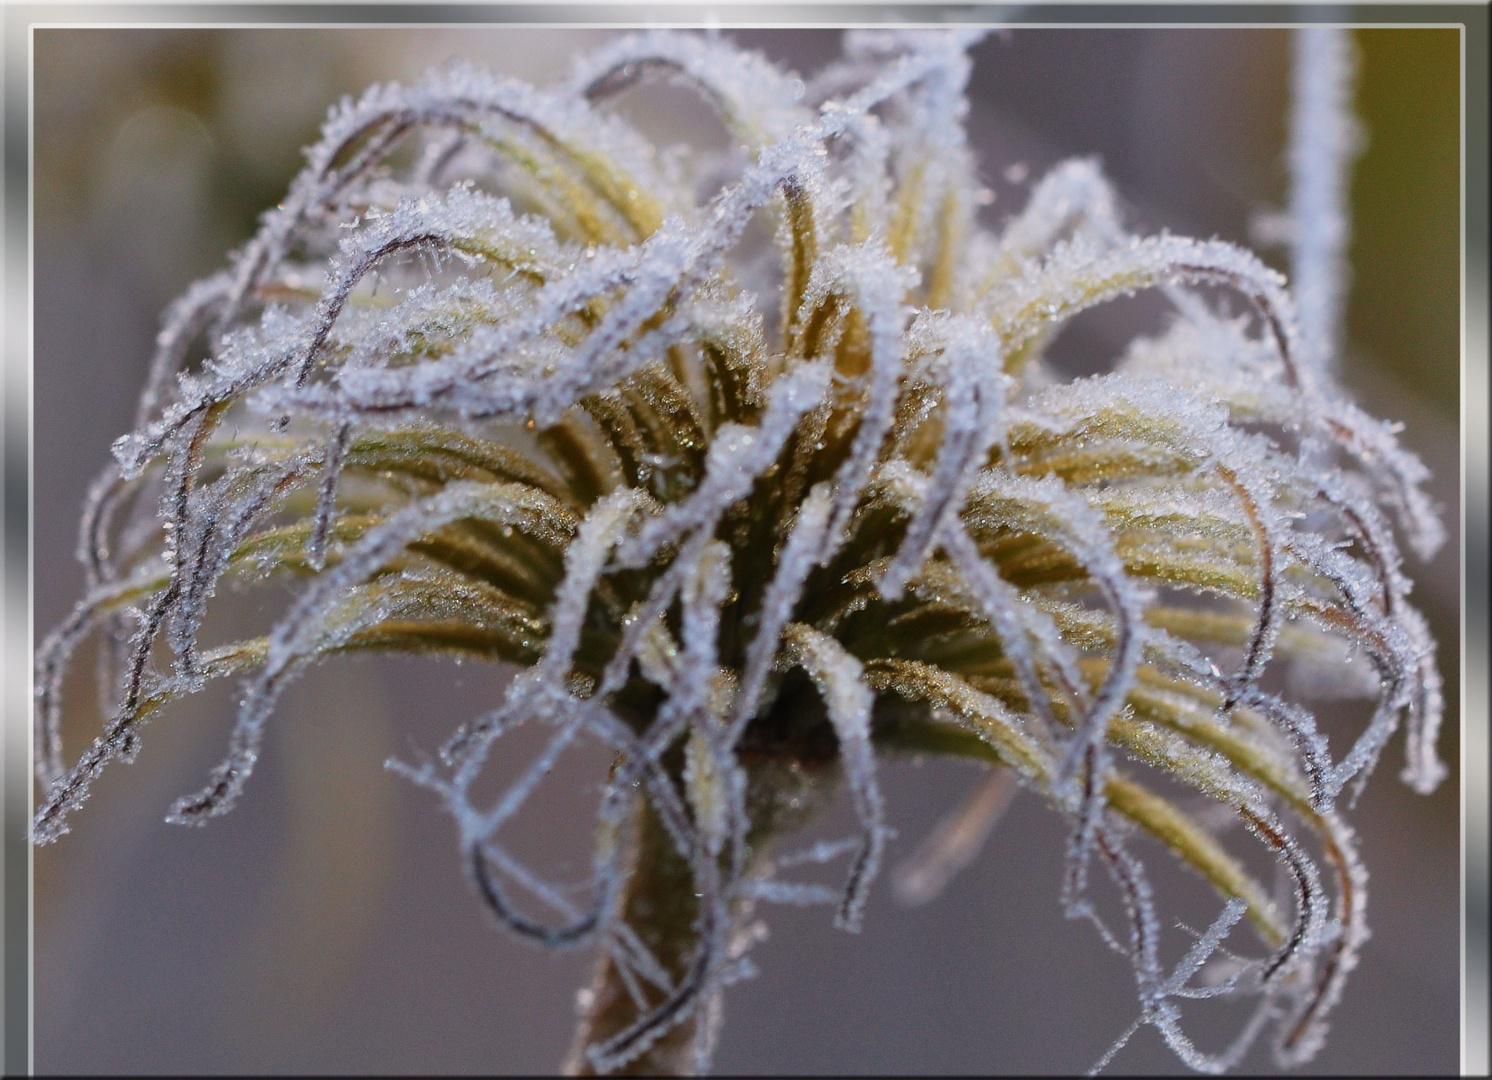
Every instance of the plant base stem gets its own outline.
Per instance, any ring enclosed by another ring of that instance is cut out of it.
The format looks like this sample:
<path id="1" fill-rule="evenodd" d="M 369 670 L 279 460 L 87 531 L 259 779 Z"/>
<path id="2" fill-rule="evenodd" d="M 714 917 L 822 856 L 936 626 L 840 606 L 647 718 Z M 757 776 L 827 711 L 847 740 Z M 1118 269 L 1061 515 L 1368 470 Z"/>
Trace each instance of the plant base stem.
<path id="1" fill-rule="evenodd" d="M 695 954 L 697 907 L 690 865 L 677 852 L 653 809 L 645 801 L 639 810 L 634 869 L 626 884 L 622 917 L 676 984 L 683 979 Z M 642 1015 L 609 950 L 602 949 L 590 985 L 582 992 L 580 1021 L 563 1070 L 567 1076 L 599 1075 L 585 1049 L 625 1030 Z M 702 1003 L 690 1017 L 669 1030 L 638 1057 L 608 1075 L 631 1076 L 690 1075 L 695 1073 L 697 1020 Z M 661 990 L 634 979 L 651 1008 L 662 999 Z"/>

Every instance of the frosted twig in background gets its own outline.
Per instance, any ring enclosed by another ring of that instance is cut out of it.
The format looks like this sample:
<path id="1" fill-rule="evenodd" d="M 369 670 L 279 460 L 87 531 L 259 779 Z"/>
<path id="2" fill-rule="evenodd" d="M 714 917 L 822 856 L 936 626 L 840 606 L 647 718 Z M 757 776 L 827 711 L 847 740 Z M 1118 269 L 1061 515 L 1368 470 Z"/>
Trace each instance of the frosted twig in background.
<path id="1" fill-rule="evenodd" d="M 1349 281 L 1346 254 L 1350 238 L 1349 197 L 1351 165 L 1362 144 L 1362 132 L 1352 107 L 1357 58 L 1349 28 L 1310 25 L 1293 31 L 1292 100 L 1289 129 L 1289 239 L 1292 281 L 1306 360 L 1326 375 L 1338 365 L 1343 319 Z"/>

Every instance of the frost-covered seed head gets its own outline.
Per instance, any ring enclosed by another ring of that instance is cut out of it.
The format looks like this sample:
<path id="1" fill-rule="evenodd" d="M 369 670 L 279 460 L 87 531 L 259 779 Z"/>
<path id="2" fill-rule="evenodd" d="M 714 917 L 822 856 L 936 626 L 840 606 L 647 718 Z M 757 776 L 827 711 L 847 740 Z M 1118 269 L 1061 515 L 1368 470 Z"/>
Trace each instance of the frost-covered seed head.
<path id="1" fill-rule="evenodd" d="M 493 711 L 462 727 L 435 762 L 393 767 L 440 798 L 481 899 L 514 934 L 555 948 L 593 941 L 632 1002 L 630 1020 L 593 1033 L 580 1064 L 604 1072 L 634 1062 L 692 1023 L 694 1068 L 708 1065 L 724 985 L 749 973 L 739 921 L 755 902 L 835 905 L 835 925 L 857 931 L 891 831 L 877 775 L 880 756 L 906 750 L 973 756 L 1039 794 L 1072 824 L 1061 902 L 1133 965 L 1141 1014 L 1100 1065 L 1147 1023 L 1194 1069 L 1222 1072 L 1271 1026 L 1282 1064 L 1310 1058 L 1365 936 L 1366 877 L 1337 797 L 1364 781 L 1400 724 L 1408 726 L 1406 781 L 1428 792 L 1445 773 L 1433 749 L 1442 711 L 1433 640 L 1411 605 L 1389 512 L 1422 559 L 1444 539 L 1419 462 L 1332 385 L 1346 220 L 1341 171 L 1351 150 L 1350 63 L 1340 35 L 1301 33 L 1303 71 L 1294 123 L 1295 292 L 1249 252 L 1219 240 L 1129 236 L 1094 160 L 1059 164 L 998 236 L 976 228 L 977 169 L 964 137 L 967 33 L 851 32 L 843 59 L 808 82 L 717 38 L 653 31 L 612 41 L 548 91 L 459 67 L 336 106 L 287 197 L 229 269 L 194 286 L 166 313 L 137 421 L 90 493 L 79 543 L 89 591 L 37 653 L 37 842 L 56 840 L 108 761 L 134 754 L 144 720 L 168 701 L 225 675 L 246 678 L 229 752 L 202 790 L 175 803 L 170 820 L 199 824 L 231 808 L 253 772 L 275 703 L 291 678 L 335 653 L 392 649 L 478 657 L 523 667 Z M 589 899 L 583 902 L 505 849 L 503 831 L 561 757 L 586 741 L 609 748 Z M 637 82 L 661 76 L 695 87 L 745 149 L 735 178 L 706 199 L 686 164 L 667 167 L 607 104 Z M 1132 342 L 1112 373 L 1064 384 L 1044 365 L 1043 344 L 1076 312 L 1154 287 L 1176 308 L 1164 334 Z M 687 950 L 670 957 L 627 915 L 642 808 L 693 887 Z M 781 856 L 771 794 L 784 769 L 842 775 L 860 828 L 853 838 Z M 61 684 L 71 653 L 94 631 L 114 641 L 121 695 L 106 731 L 67 768 L 61 743 Z M 1221 911 L 1169 973 L 1160 962 L 1163 918 L 1138 852 L 1148 847 L 1193 867 L 1220 893 Z M 1335 746 L 1271 675 L 1285 654 L 1296 689 L 1351 648 L 1369 657 L 1371 677 L 1332 685 L 1377 699 L 1354 743 Z M 200 640 L 219 582 L 297 575 L 308 583 L 264 636 L 223 645 Z M 1278 904 L 1208 823 L 1152 785 L 1157 776 L 1212 799 L 1281 865 L 1292 895 Z M 1219 996 L 1257 999 L 1234 1045 L 1209 1057 L 1181 1031 L 1181 1001 Z M 522 722 L 546 727 L 546 747 L 493 802 L 474 794 L 505 733 Z M 757 217 L 776 227 L 780 256 L 766 295 L 746 291 L 737 245 Z M 849 857 L 842 889 L 779 877 L 793 867 Z M 1127 925 L 1106 926 L 1091 898 L 1095 866 L 1114 884 Z M 1197 286 L 1237 292 L 1253 314 L 1228 317 Z M 1225 952 L 1233 974 L 1202 986 L 1192 981 Z M 401 176 L 393 152 L 412 139 L 420 152 Z M 210 326 L 211 355 L 187 352 Z"/>

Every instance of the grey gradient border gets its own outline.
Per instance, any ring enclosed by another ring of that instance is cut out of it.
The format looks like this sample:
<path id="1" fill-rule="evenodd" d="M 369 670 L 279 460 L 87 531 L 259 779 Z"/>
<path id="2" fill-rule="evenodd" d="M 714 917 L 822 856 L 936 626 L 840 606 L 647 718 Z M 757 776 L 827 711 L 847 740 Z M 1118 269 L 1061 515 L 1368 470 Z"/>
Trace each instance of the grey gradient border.
<path id="1" fill-rule="evenodd" d="M 33 795 L 30 770 L 31 580 L 31 412 L 30 91 L 31 27 L 38 25 L 136 26 L 490 24 L 623 26 L 645 24 L 749 26 L 982 23 L 1065 26 L 1284 25 L 1305 22 L 1463 27 L 1462 285 L 1462 710 L 1463 876 L 1462 1071 L 1469 1076 L 1488 1073 L 1489 687 L 1488 572 L 1489 502 L 1488 249 L 1489 10 L 1486 4 L 1382 3 L 1339 5 L 1150 3 L 948 4 L 913 2 L 897 4 L 438 4 L 5 4 L 0 65 L 4 88 L 3 257 L 0 272 L 3 295 L 3 539 L 3 643 L 0 659 L 0 797 L 3 801 L 3 868 L 0 1008 L 4 1037 L 1 1065 L 6 1076 L 31 1073 L 31 859 L 27 836 Z"/>

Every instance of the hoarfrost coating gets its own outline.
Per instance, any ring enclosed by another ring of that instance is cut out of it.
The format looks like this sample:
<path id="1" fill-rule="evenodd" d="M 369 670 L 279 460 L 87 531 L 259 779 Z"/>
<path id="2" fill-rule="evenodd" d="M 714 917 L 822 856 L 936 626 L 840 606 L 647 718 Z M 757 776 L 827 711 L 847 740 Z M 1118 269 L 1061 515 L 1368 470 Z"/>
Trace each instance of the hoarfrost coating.
<path id="1" fill-rule="evenodd" d="M 719 1030 L 722 988 L 751 973 L 744 919 L 756 902 L 830 903 L 836 927 L 858 932 L 890 832 L 876 761 L 903 751 L 969 756 L 1042 795 L 1071 825 L 1060 903 L 1133 965 L 1140 1014 L 1099 1065 L 1150 1024 L 1191 1068 L 1224 1071 L 1267 1029 L 1285 1066 L 1313 1056 L 1366 935 L 1366 874 L 1343 812 L 1403 725 L 1407 783 L 1429 792 L 1446 772 L 1434 753 L 1442 707 L 1433 640 L 1409 600 L 1395 529 L 1423 559 L 1444 540 L 1420 463 L 1333 384 L 1347 222 L 1344 174 L 1352 149 L 1350 42 L 1338 30 L 1299 34 L 1290 233 L 1297 292 L 1249 252 L 1223 241 L 1130 235 L 1093 160 L 1059 164 L 997 236 L 977 227 L 977 166 L 963 136 L 970 33 L 850 31 L 841 60 L 806 81 L 714 37 L 655 31 L 613 40 L 548 91 L 459 66 L 334 107 L 304 170 L 229 269 L 194 286 L 166 313 L 137 420 L 90 491 L 80 535 L 88 592 L 36 654 L 36 842 L 57 840 L 109 761 L 133 756 L 151 714 L 216 677 L 246 679 L 228 753 L 201 790 L 175 802 L 169 820 L 198 825 L 231 809 L 253 774 L 279 694 L 308 665 L 359 649 L 434 652 L 522 664 L 501 702 L 457 731 L 436 760 L 390 763 L 448 810 L 477 893 L 503 927 L 552 948 L 593 943 L 599 966 L 571 1069 L 706 1069 Z M 615 753 L 600 804 L 588 900 L 514 857 L 501 834 L 562 755 L 588 741 Z M 1145 289 L 1161 289 L 1174 310 L 1168 330 L 1132 342 L 1113 373 L 1063 384 L 1042 359 L 1046 342 L 1078 312 Z M 606 104 L 633 84 L 662 76 L 696 89 L 741 145 L 720 154 L 660 155 Z M 1162 910 L 1137 851 L 1145 836 L 1210 882 L 1222 907 L 1172 971 L 1161 965 Z M 106 730 L 68 767 L 61 738 L 63 677 L 74 649 L 97 633 L 117 705 Z M 309 581 L 265 636 L 216 645 L 201 641 L 205 614 L 221 581 L 257 583 L 280 574 Z M 859 830 L 843 842 L 779 851 L 804 815 L 785 812 L 787 771 L 798 784 L 844 778 Z M 1162 775 L 1227 810 L 1283 869 L 1289 895 L 1271 896 L 1213 826 L 1150 784 Z M 1298 686 L 1377 699 L 1352 744 L 1334 748 L 1309 710 L 1265 679 L 1283 654 Z M 1182 1002 L 1222 995 L 1257 1001 L 1233 1045 L 1211 1056 L 1182 1032 Z M 547 746 L 495 800 L 475 794 L 504 733 L 523 723 L 550 731 Z M 764 269 L 740 253 L 754 220 L 777 229 L 777 263 Z M 929 881 L 966 862 L 973 823 L 927 859 Z M 782 876 L 794 866 L 848 859 L 840 890 Z M 1125 924 L 1109 926 L 1092 900 L 1095 864 L 1116 888 Z M 1350 648 L 1369 657 L 1374 678 L 1349 680 L 1331 670 Z"/>

